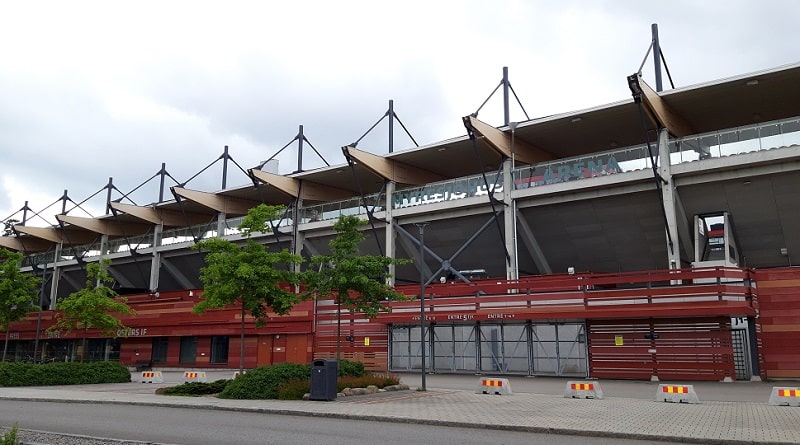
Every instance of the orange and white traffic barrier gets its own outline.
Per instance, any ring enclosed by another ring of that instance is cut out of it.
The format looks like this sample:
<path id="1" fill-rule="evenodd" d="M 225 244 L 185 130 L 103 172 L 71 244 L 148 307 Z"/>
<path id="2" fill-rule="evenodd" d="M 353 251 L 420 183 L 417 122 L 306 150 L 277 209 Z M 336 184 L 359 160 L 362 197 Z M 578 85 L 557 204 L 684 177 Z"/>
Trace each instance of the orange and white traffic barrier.
<path id="1" fill-rule="evenodd" d="M 507 394 L 513 394 L 508 379 L 502 378 L 481 378 L 478 389 L 475 393 L 480 394 L 494 394 L 498 395 Z"/>
<path id="2" fill-rule="evenodd" d="M 699 403 L 698 397 L 692 385 L 678 385 L 660 384 L 657 391 L 656 397 L 656 401 L 672 402 L 677 403 L 685 403 L 694 404 Z"/>
<path id="3" fill-rule="evenodd" d="M 202 372 L 186 371 L 184 374 L 184 382 L 207 382 L 206 372 Z"/>
<path id="4" fill-rule="evenodd" d="M 141 371 L 141 383 L 163 383 L 163 376 L 161 371 Z"/>
<path id="5" fill-rule="evenodd" d="M 571 398 L 602 399 L 603 397 L 603 393 L 599 381 L 568 381 L 566 385 L 564 398 Z"/>
<path id="6" fill-rule="evenodd" d="M 792 406 L 796 407 L 800 406 L 800 388 L 796 387 L 773 387 L 771 395 L 768 404 L 775 406 Z"/>

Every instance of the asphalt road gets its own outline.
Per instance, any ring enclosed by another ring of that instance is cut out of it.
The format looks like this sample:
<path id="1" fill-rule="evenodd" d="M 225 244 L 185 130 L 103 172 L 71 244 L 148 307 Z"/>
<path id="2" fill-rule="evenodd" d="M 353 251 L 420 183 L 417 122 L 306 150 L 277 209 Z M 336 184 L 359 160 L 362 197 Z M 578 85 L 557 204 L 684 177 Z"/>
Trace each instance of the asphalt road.
<path id="1" fill-rule="evenodd" d="M 569 444 L 626 445 L 645 444 L 654 442 L 606 438 L 540 434 L 520 432 L 369 421 L 211 410 L 104 404 L 14 401 L 8 400 L 0 404 L 0 424 L 9 426 L 18 422 L 20 428 L 69 434 L 140 441 L 163 444 L 186 445 L 212 444 L 216 445 L 313 444 L 349 445 L 386 444 L 464 445 L 479 444 L 541 444 L 564 445 Z M 656 442 L 665 445 L 669 442 Z"/>

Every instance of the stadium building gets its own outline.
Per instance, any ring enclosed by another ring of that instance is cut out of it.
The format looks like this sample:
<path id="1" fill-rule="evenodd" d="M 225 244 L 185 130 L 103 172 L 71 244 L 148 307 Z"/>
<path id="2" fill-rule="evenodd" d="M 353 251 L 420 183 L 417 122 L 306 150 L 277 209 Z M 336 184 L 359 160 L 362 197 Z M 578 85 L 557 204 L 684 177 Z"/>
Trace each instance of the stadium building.
<path id="1" fill-rule="evenodd" d="M 395 288 L 414 299 L 390 304 L 394 310 L 371 320 L 346 312 L 337 336 L 336 305 L 328 300 L 302 302 L 288 316 L 272 316 L 263 328 L 248 320 L 245 338 L 245 367 L 335 357 L 338 344 L 343 358 L 361 360 L 375 370 L 420 371 L 424 359 L 427 372 L 568 376 L 605 378 L 717 380 L 800 377 L 800 270 L 791 263 L 800 257 L 800 63 L 666 91 L 650 87 L 637 73 L 626 79 L 632 95 L 615 103 L 521 122 L 508 122 L 509 81 L 504 71 L 506 122 L 495 128 L 472 115 L 464 117 L 465 135 L 429 145 L 377 155 L 351 144 L 342 148 L 347 163 L 306 171 L 302 167 L 303 135 L 301 126 L 297 173 L 280 175 L 266 163 L 250 170 L 241 169 L 226 150 L 221 157 L 224 180 L 220 192 L 199 191 L 173 180 L 164 168 L 151 179 L 160 184 L 149 205 L 136 205 L 108 182 L 105 216 L 76 216 L 80 208 L 64 194 L 56 226 L 36 227 L 26 204 L 0 245 L 27 255 L 23 270 L 43 276 L 42 311 L 12 325 L 6 334 L 12 358 L 67 360 L 79 354 L 96 359 L 117 359 L 128 365 L 167 368 L 238 368 L 240 317 L 238 308 L 191 314 L 202 290 L 198 276 L 205 259 L 193 246 L 196 240 L 214 236 L 241 240 L 236 228 L 248 209 L 262 203 L 286 205 L 287 210 L 272 232 L 255 238 L 275 249 L 287 248 L 306 257 L 328 253 L 338 216 L 356 214 L 368 221 L 362 252 L 414 260 L 393 270 Z M 137 314 L 123 320 L 128 329 L 113 338 L 91 331 L 88 351 L 78 351 L 79 333 L 64 337 L 48 332 L 56 302 L 86 285 L 85 263 L 110 259 L 109 271 Z M 239 186 L 229 187 L 225 179 L 233 165 L 248 174 Z"/>

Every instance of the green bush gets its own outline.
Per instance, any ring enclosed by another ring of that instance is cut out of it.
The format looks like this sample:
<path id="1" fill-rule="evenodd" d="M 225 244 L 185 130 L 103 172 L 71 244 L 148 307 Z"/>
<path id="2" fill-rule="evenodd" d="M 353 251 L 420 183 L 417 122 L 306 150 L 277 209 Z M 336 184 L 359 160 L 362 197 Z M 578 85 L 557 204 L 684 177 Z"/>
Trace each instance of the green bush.
<path id="1" fill-rule="evenodd" d="M 131 382 L 131 375 L 127 368 L 118 362 L 114 361 L 80 362 L 57 362 L 45 364 L 17 363 L 0 363 L 0 386 L 39 386 L 85 384 Z"/>
<path id="2" fill-rule="evenodd" d="M 357 377 L 369 375 L 369 371 L 366 371 L 363 363 L 359 362 L 342 359 L 338 361 L 338 376 L 352 376 Z"/>
<path id="3" fill-rule="evenodd" d="M 198 396 L 214 394 L 219 394 L 224 390 L 230 380 L 221 379 L 210 383 L 202 382 L 189 382 L 176 386 L 157 389 L 155 394 L 181 396 Z"/>
<path id="4" fill-rule="evenodd" d="M 278 387 L 282 384 L 292 380 L 305 379 L 310 379 L 310 366 L 290 363 L 282 363 L 276 365 L 256 368 L 232 380 L 219 395 L 220 398 L 235 399 L 278 399 Z"/>
<path id="5" fill-rule="evenodd" d="M 0 445 L 17 445 L 18 443 L 17 434 L 18 436 L 18 425 L 19 424 L 15 423 L 10 430 L 5 433 L 0 439 Z"/>

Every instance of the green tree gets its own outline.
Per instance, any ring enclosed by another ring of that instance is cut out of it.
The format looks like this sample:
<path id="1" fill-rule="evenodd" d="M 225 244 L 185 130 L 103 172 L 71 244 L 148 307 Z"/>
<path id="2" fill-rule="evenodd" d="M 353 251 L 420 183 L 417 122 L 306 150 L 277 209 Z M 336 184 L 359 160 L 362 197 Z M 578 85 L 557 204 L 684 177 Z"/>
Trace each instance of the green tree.
<path id="1" fill-rule="evenodd" d="M 359 245 L 366 239 L 359 228 L 367 222 L 351 215 L 342 215 L 333 227 L 338 235 L 329 243 L 331 255 L 316 255 L 311 258 L 309 267 L 303 275 L 303 281 L 307 286 L 306 292 L 317 297 L 333 298 L 337 305 L 337 359 L 340 359 L 341 325 L 341 310 L 343 305 L 348 311 L 363 313 L 366 317 L 371 319 L 391 309 L 384 303 L 391 301 L 407 300 L 406 296 L 395 291 L 387 285 L 389 275 L 389 266 L 410 263 L 405 259 L 394 259 L 384 256 L 362 255 L 359 251 Z"/>
<path id="2" fill-rule="evenodd" d="M 31 274 L 27 274 L 20 271 L 23 258 L 23 254 L 0 248 L 0 329 L 6 332 L 2 360 L 5 362 L 8 345 L 10 324 L 23 318 L 30 312 L 40 309 L 36 306 L 41 279 Z"/>
<path id="3" fill-rule="evenodd" d="M 221 308 L 236 305 L 241 307 L 240 373 L 244 371 L 244 351 L 245 313 L 249 313 L 256 321 L 256 326 L 265 326 L 270 309 L 281 316 L 289 313 L 293 306 L 301 300 L 301 295 L 287 289 L 281 285 L 296 285 L 300 282 L 293 266 L 302 262 L 302 257 L 291 253 L 285 249 L 278 252 L 269 251 L 269 247 L 256 242 L 250 237 L 254 232 L 267 233 L 271 231 L 269 222 L 278 218 L 283 207 L 262 204 L 249 210 L 239 227 L 247 241 L 242 244 L 219 238 L 212 238 L 195 243 L 196 249 L 208 252 L 205 258 L 205 266 L 201 268 L 200 279 L 204 287 L 200 296 L 202 300 L 193 309 L 194 313 L 201 314 L 211 308 Z"/>
<path id="4" fill-rule="evenodd" d="M 106 269 L 110 262 L 109 260 L 104 260 L 100 263 L 89 263 L 86 268 L 87 274 L 86 286 L 82 289 L 72 293 L 67 297 L 59 301 L 56 306 L 55 324 L 48 329 L 48 331 L 64 331 L 67 335 L 74 330 L 82 329 L 82 352 L 80 356 L 81 363 L 86 353 L 86 342 L 89 329 L 97 329 L 102 331 L 107 335 L 116 336 L 117 331 L 126 329 L 119 317 L 123 315 L 132 315 L 136 312 L 127 305 L 127 299 L 118 295 L 116 291 L 105 285 L 114 281 Z"/>

